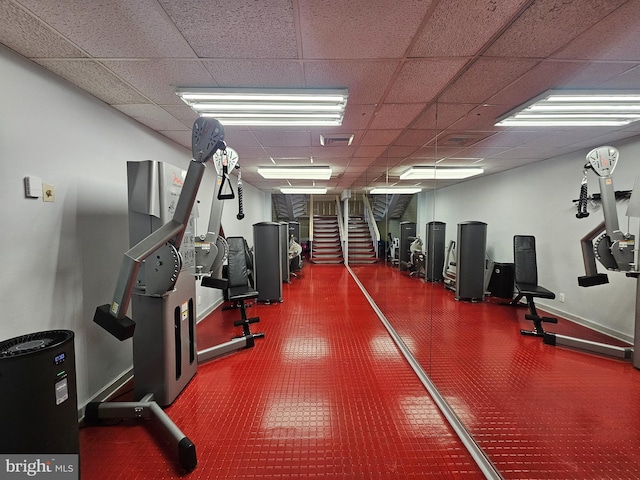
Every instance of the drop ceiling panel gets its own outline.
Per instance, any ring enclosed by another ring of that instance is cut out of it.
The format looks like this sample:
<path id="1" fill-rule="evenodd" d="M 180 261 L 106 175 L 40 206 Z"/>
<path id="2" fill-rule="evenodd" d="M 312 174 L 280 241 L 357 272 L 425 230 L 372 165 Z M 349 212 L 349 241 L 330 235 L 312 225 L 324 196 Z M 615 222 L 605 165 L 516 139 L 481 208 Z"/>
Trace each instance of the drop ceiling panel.
<path id="1" fill-rule="evenodd" d="M 588 30 L 616 8 L 627 0 L 585 0 L 577 1 L 555 0 L 538 0 L 532 4 L 494 44 L 484 53 L 489 56 L 545 58 L 551 55 L 577 36 Z"/>
<path id="2" fill-rule="evenodd" d="M 143 105 L 130 104 L 128 105 L 115 105 L 114 107 L 143 124 L 155 130 L 185 130 L 185 125 L 175 118 L 168 114 L 165 110 L 158 106 L 145 104 Z"/>
<path id="3" fill-rule="evenodd" d="M 588 30 L 576 38 L 560 51 L 552 56 L 559 58 L 605 60 L 631 60 L 636 62 L 640 61 L 640 50 L 638 46 L 640 42 L 640 30 L 638 26 L 640 22 L 640 2 L 630 1 L 623 5 L 599 22 L 589 26 Z M 615 5 L 621 2 L 610 2 Z"/>
<path id="4" fill-rule="evenodd" d="M 439 59 L 435 60 L 410 60 L 405 62 L 385 101 L 393 103 L 428 103 L 434 100 L 437 95 L 456 75 L 467 62 L 467 59 Z"/>
<path id="5" fill-rule="evenodd" d="M 377 130 L 369 129 L 363 137 L 360 145 L 388 145 L 394 141 L 402 131 L 401 129 Z"/>
<path id="6" fill-rule="evenodd" d="M 480 103 L 484 102 L 496 93 L 524 74 L 538 63 L 534 60 L 502 59 L 491 59 L 481 58 L 475 63 L 459 78 L 447 90 L 440 99 L 444 102 L 457 103 Z"/>
<path id="7" fill-rule="evenodd" d="M 554 88 L 596 88 L 611 79 L 629 70 L 630 65 L 623 63 L 589 63 L 581 61 L 551 61 L 542 62 L 490 98 L 488 102 L 492 104 L 517 105 L 524 103 L 547 90 Z"/>
<path id="8" fill-rule="evenodd" d="M 510 22 L 512 18 L 529 0 L 522 0 L 503 2 L 497 2 L 493 0 L 450 0 L 438 4 L 432 16 L 421 33 L 417 36 L 417 40 L 411 51 L 410 56 L 414 57 L 459 56 L 473 56 L 480 52 L 486 43 Z"/>
<path id="9" fill-rule="evenodd" d="M 303 161 L 306 163 L 310 163 L 311 152 L 310 151 L 310 147 L 292 146 L 273 146 L 271 147 L 265 147 L 267 155 L 275 160 L 278 165 L 283 165 L 288 162 L 299 163 Z"/>
<path id="10" fill-rule="evenodd" d="M 250 0 L 218 0 L 214 2 L 202 2 L 198 0 L 158 0 L 179 31 L 187 40 L 198 56 L 207 58 L 270 58 L 277 59 L 286 58 L 293 59 L 298 57 L 293 4 L 288 0 L 265 0 L 257 2 Z"/>
<path id="11" fill-rule="evenodd" d="M 47 26 L 20 7 L 6 0 L 1 0 L 0 5 L 0 42 L 24 56 L 29 57 L 56 57 L 61 58 L 86 56 L 83 52 Z"/>
<path id="12" fill-rule="evenodd" d="M 192 126 L 198 116 L 192 109 L 185 105 L 168 105 L 163 107 L 168 113 L 184 123 L 188 125 Z"/>
<path id="13" fill-rule="evenodd" d="M 20 0 L 37 17 L 46 18 L 46 22 L 79 47 L 94 57 L 195 57 L 193 51 L 171 22 L 156 0 L 138 0 L 134 2 L 92 2 L 90 6 L 83 2 L 76 2 L 53 0 Z"/>
<path id="14" fill-rule="evenodd" d="M 423 130 L 409 129 L 404 131 L 402 135 L 396 140 L 395 145 L 405 145 L 409 146 L 420 147 L 424 145 L 433 140 L 437 133 L 435 130 Z"/>
<path id="15" fill-rule="evenodd" d="M 300 88 L 305 87 L 303 67 L 300 62 L 288 60 L 260 60 L 203 60 L 202 63 L 214 79 L 217 85 L 224 87 L 282 88 Z"/>
<path id="16" fill-rule="evenodd" d="M 257 128 L 252 130 L 255 137 L 260 144 L 266 147 L 309 147 L 311 144 L 311 136 L 310 131 L 305 129 L 295 130 L 284 130 L 276 128 L 260 129 Z"/>
<path id="17" fill-rule="evenodd" d="M 311 147 L 311 155 L 313 156 L 314 160 L 323 159 L 329 160 L 350 158 L 355 152 L 357 148 L 355 144 L 351 146 L 331 146 L 327 147 L 319 146 L 315 146 Z"/>
<path id="18" fill-rule="evenodd" d="M 175 93 L 175 88 L 181 86 L 216 86 L 212 78 L 199 60 L 158 59 L 141 61 L 103 61 L 102 63 L 120 78 L 134 87 L 153 102 L 164 105 L 179 105 L 184 103 Z"/>
<path id="19" fill-rule="evenodd" d="M 380 102 L 384 93 L 390 82 L 395 71 L 399 64 L 399 60 L 373 61 L 352 60 L 348 61 L 326 61 L 304 62 L 304 72 L 307 88 L 347 88 L 349 92 L 348 104 L 375 104 Z"/>
<path id="20" fill-rule="evenodd" d="M 431 1 L 416 1 L 404 2 L 402 8 L 398 8 L 398 0 L 380 0 L 373 2 L 369 0 L 351 0 L 347 2 L 298 2 L 300 16 L 300 31 L 304 58 L 310 59 L 319 58 L 390 58 L 403 56 L 424 16 L 430 7 Z"/>
<path id="21" fill-rule="evenodd" d="M 354 152 L 354 157 L 376 157 L 380 155 L 385 151 L 386 147 L 384 146 L 361 146 L 357 148 L 355 154 Z"/>
<path id="22" fill-rule="evenodd" d="M 36 62 L 54 73 L 66 79 L 110 105 L 121 104 L 139 104 L 148 103 L 148 100 L 141 95 L 135 90 L 123 82 L 97 62 L 90 60 L 53 60 L 41 59 Z"/>
<path id="23" fill-rule="evenodd" d="M 474 108 L 476 104 L 455 104 L 438 102 L 417 117 L 411 125 L 411 128 L 424 129 L 437 129 L 441 130 L 446 129 Z"/>
<path id="24" fill-rule="evenodd" d="M 409 125 L 418 114 L 420 114 L 427 104 L 419 103 L 385 103 L 378 109 L 369 127 L 373 129 L 403 129 Z"/>

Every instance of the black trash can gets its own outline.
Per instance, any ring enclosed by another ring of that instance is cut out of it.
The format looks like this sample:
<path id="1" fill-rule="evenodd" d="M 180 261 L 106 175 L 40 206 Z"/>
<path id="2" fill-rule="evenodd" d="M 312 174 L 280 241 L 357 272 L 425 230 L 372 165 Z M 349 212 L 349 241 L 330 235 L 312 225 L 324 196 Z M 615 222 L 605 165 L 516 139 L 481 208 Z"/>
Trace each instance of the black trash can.
<path id="1" fill-rule="evenodd" d="M 29 334 L 0 342 L 0 423 L 2 430 L 0 437 L 0 454 L 79 454 L 79 436 L 74 341 L 74 332 L 67 330 L 54 330 Z"/>
<path id="2" fill-rule="evenodd" d="M 514 263 L 494 263 L 493 269 L 488 288 L 491 295 L 495 297 L 512 299 L 514 290 Z"/>

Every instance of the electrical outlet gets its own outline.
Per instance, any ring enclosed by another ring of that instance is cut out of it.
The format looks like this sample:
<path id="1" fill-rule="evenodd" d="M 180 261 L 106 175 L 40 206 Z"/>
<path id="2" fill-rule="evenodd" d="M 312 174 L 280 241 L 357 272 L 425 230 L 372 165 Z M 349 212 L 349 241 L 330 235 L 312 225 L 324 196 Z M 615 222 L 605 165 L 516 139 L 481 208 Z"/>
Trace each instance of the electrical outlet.
<path id="1" fill-rule="evenodd" d="M 562 303 L 566 302 L 565 301 L 565 295 L 564 293 L 560 293 L 559 296 L 559 301 Z"/>
<path id="2" fill-rule="evenodd" d="M 44 183 L 42 188 L 43 192 L 43 201 L 46 202 L 54 202 L 55 198 L 55 196 L 54 185 Z"/>

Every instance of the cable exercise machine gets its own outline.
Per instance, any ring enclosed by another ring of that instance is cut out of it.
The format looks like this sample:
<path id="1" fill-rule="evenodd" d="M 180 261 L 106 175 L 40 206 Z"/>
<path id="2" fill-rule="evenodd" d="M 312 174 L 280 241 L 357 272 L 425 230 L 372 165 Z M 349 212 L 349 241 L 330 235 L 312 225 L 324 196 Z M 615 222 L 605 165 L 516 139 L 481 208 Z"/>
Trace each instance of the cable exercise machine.
<path id="1" fill-rule="evenodd" d="M 615 147 L 603 146 L 592 150 L 587 155 L 587 161 L 584 168 L 576 216 L 578 219 L 588 217 L 587 206 L 588 197 L 587 186 L 587 173 L 592 170 L 598 177 L 604 220 L 581 239 L 581 245 L 585 274 L 577 279 L 581 287 L 590 287 L 608 283 L 608 275 L 597 271 L 596 258 L 608 271 L 623 272 L 629 277 L 638 279 L 640 275 L 637 251 L 635 247 L 635 235 L 620 231 L 616 206 L 616 197 L 628 196 L 628 192 L 615 192 L 613 185 L 612 174 L 618 162 L 619 152 Z M 640 339 L 640 280 L 637 280 L 635 315 L 634 347 L 621 347 L 543 331 L 543 340 L 545 344 L 566 346 L 604 355 L 625 359 L 632 359 L 634 349 L 640 350 L 638 343 Z M 635 217 L 639 216 L 637 211 L 634 211 L 633 202 L 640 200 L 632 196 L 626 215 Z M 633 359 L 634 368 L 640 368 L 640 354 Z M 636 192 L 636 196 L 640 196 L 640 192 Z"/>
<path id="2" fill-rule="evenodd" d="M 129 162 L 127 174 L 134 172 L 129 183 L 130 211 L 130 240 L 133 245 L 124 255 L 112 302 L 96 308 L 93 321 L 120 340 L 133 337 L 134 383 L 135 402 L 90 402 L 85 409 L 85 424 L 98 425 L 102 419 L 155 418 L 177 453 L 180 465 L 188 472 L 197 466 L 196 446 L 171 420 L 161 407 L 171 404 L 196 373 L 197 361 L 195 334 L 195 283 L 192 275 L 195 271 L 195 235 L 191 213 L 207 162 L 218 151 L 226 149 L 223 126 L 215 119 L 197 118 L 192 129 L 192 159 L 185 176 L 158 162 Z M 157 201 L 149 193 L 157 184 L 148 180 L 163 178 L 169 193 Z M 134 320 L 126 316 L 130 303 Z M 135 217 L 140 212 L 150 225 Z M 168 214 L 171 218 L 163 224 L 161 219 Z M 145 229 L 152 232 L 143 237 Z"/>
<path id="3" fill-rule="evenodd" d="M 240 308 L 242 318 L 234 322 L 234 326 L 241 326 L 244 333 L 226 342 L 197 351 L 198 363 L 203 363 L 236 350 L 253 347 L 255 339 L 264 337 L 264 333 L 251 333 L 250 324 L 260 322 L 258 317 L 247 318 L 245 301 L 257 298 L 258 292 L 249 284 L 248 271 L 251 264 L 251 254 L 243 238 L 233 237 L 226 240 L 220 233 L 224 200 L 233 200 L 235 196 L 230 183 L 229 172 L 238 169 L 238 213 L 235 217 L 239 220 L 244 219 L 243 202 L 243 185 L 238 163 L 239 158 L 234 149 L 227 147 L 214 153 L 212 160 L 217 173 L 219 186 L 216 196 L 217 200 L 212 202 L 207 233 L 198 238 L 196 244 L 196 270 L 202 286 L 228 291 L 228 299 Z M 223 278 L 223 263 L 227 261 L 227 278 Z"/>

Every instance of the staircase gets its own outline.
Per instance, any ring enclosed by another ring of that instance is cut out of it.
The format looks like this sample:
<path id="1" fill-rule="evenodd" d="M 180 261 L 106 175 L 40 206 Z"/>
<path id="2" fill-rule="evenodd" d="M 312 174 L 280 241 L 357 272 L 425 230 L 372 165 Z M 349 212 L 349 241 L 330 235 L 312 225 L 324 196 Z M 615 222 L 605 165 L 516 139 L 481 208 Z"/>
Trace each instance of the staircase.
<path id="1" fill-rule="evenodd" d="M 312 253 L 310 261 L 316 264 L 336 264 L 343 263 L 343 256 L 340 241 L 338 220 L 336 216 L 313 216 L 313 234 Z"/>
<path id="2" fill-rule="evenodd" d="M 348 236 L 348 246 L 349 252 L 348 256 L 349 264 L 371 264 L 377 262 L 376 252 L 373 246 L 371 236 L 368 225 L 362 218 L 354 217 L 349 217 Z"/>

